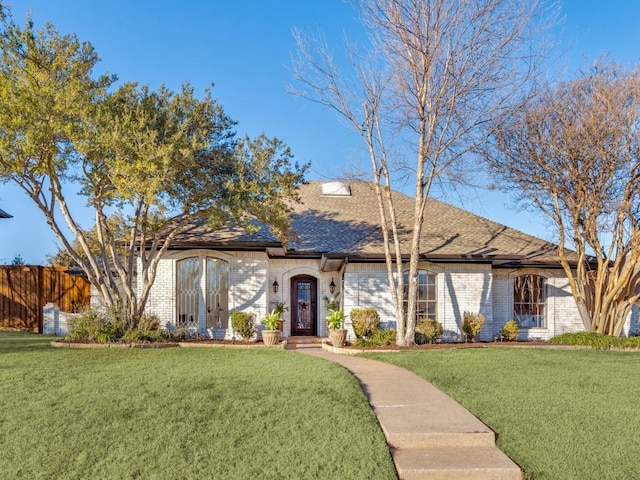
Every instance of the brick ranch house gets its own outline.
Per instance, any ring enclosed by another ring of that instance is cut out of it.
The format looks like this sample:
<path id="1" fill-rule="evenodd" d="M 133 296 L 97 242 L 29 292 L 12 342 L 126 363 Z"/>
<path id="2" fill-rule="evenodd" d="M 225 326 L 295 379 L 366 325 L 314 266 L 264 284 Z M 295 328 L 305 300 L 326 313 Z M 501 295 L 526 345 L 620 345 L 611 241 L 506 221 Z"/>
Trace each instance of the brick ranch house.
<path id="1" fill-rule="evenodd" d="M 214 338 L 234 338 L 228 316 L 233 310 L 255 313 L 257 323 L 278 302 L 285 302 L 283 337 L 302 335 L 327 336 L 325 296 L 333 285 L 347 314 L 356 307 L 375 307 L 387 329 L 395 326 L 394 309 L 389 291 L 377 202 L 372 184 L 365 182 L 340 183 L 311 181 L 300 188 L 301 204 L 294 206 L 292 226 L 299 238 L 287 248 L 265 228 L 251 234 L 241 229 L 231 227 L 214 232 L 197 225 L 180 235 L 159 263 L 156 281 L 151 291 L 146 311 L 159 317 L 167 328 L 183 327 Z M 445 341 L 460 340 L 463 311 L 480 312 L 485 316 L 485 325 L 479 336 L 480 341 L 494 339 L 508 320 L 514 319 L 520 324 L 520 339 L 546 339 L 559 334 L 583 329 L 566 277 L 558 261 L 555 245 L 435 200 L 430 200 L 423 232 L 419 268 L 418 317 L 437 319 L 443 325 Z M 399 218 L 412 218 L 413 199 L 394 191 Z M 637 330 L 637 319 L 629 319 L 625 332 Z M 410 227 L 403 230 L 408 240 L 411 232 Z"/>

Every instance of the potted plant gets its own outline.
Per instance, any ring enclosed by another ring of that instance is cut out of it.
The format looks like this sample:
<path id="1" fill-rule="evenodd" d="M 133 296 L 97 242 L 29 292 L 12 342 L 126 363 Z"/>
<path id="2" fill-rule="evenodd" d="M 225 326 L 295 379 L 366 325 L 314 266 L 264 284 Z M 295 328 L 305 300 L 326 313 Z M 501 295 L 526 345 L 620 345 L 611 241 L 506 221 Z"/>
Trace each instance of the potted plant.
<path id="1" fill-rule="evenodd" d="M 328 316 L 326 318 L 327 324 L 330 334 L 330 338 L 331 342 L 334 347 L 342 347 L 345 345 L 346 341 L 347 330 L 343 328 L 345 317 L 344 310 L 335 310 L 331 309 Z"/>
<path id="2" fill-rule="evenodd" d="M 274 305 L 275 305 L 273 311 L 277 313 L 278 315 L 277 329 L 281 332 L 283 332 L 283 326 L 284 322 L 282 318 L 282 315 L 288 308 L 284 302 L 275 302 Z"/>
<path id="3" fill-rule="evenodd" d="M 275 308 L 267 314 L 266 314 L 262 321 L 266 328 L 265 330 L 262 330 L 262 338 L 265 346 L 273 346 L 277 345 L 280 341 L 281 337 L 281 332 L 278 328 L 278 323 L 280 320 L 280 314 Z"/>
<path id="4" fill-rule="evenodd" d="M 326 305 L 328 311 L 332 311 L 339 310 L 340 308 L 340 304 L 339 300 L 340 292 L 335 292 L 337 293 L 332 293 L 329 295 L 324 295 L 323 299 Z"/>

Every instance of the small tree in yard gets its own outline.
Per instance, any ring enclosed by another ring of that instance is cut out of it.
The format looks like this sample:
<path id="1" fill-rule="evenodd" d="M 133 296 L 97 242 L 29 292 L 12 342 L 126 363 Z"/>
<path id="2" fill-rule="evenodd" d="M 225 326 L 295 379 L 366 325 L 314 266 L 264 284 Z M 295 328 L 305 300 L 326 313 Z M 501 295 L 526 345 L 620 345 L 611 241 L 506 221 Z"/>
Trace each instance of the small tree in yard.
<path id="1" fill-rule="evenodd" d="M 99 59 L 89 43 L 80 43 L 74 35 L 60 35 L 51 24 L 38 31 L 29 19 L 23 29 L 13 22 L 7 9 L 0 2 L 0 180 L 17 184 L 37 204 L 69 257 L 63 261 L 80 265 L 109 308 L 120 313 L 130 328 L 136 327 L 155 279 L 158 262 L 177 235 L 194 222 L 206 222 L 214 229 L 230 219 L 250 226 L 254 218 L 270 226 L 285 242 L 289 224 L 289 201 L 297 199 L 296 187 L 302 182 L 306 167 L 293 164 L 291 152 L 281 140 L 266 137 L 235 139 L 234 123 L 212 96 L 209 88 L 201 99 L 187 83 L 176 93 L 161 86 L 157 91 L 130 82 L 113 89 L 114 76 L 92 77 L 92 70 Z M 68 201 L 70 183 L 77 186 L 96 216 L 93 228 L 83 229 L 79 224 Z"/>
<path id="2" fill-rule="evenodd" d="M 354 48 L 350 50 L 353 72 L 343 73 L 334 62 L 334 57 L 323 38 L 306 38 L 297 32 L 299 54 L 295 61 L 294 72 L 298 83 L 293 92 L 335 110 L 363 141 L 371 164 L 371 172 L 377 198 L 390 291 L 395 311 L 398 345 L 414 345 L 417 299 L 417 278 L 421 249 L 422 230 L 432 186 L 457 181 L 472 167 L 467 154 L 485 141 L 487 121 L 498 113 L 515 109 L 514 95 L 533 74 L 541 45 L 530 42 L 538 24 L 552 25 L 548 18 L 538 23 L 533 22 L 542 11 L 542 1 L 489 0 L 355 0 L 371 42 L 370 54 L 358 55 Z M 394 185 L 413 185 L 413 216 L 399 219 L 395 206 Z M 404 280 L 405 269 L 409 272 L 407 286 Z"/>
<path id="3" fill-rule="evenodd" d="M 465 336 L 467 341 L 474 341 L 482 329 L 485 323 L 485 319 L 483 315 L 479 313 L 474 313 L 465 311 L 463 314 L 462 330 Z"/>
<path id="4" fill-rule="evenodd" d="M 497 125 L 494 147 L 484 153 L 497 176 L 503 180 L 504 186 L 517 193 L 519 198 L 545 214 L 557 229 L 559 240 L 559 257 L 585 328 L 601 334 L 620 335 L 631 308 L 640 298 L 640 139 L 640 67 L 630 69 L 603 60 L 574 80 L 547 85 L 516 114 L 503 117 Z"/>

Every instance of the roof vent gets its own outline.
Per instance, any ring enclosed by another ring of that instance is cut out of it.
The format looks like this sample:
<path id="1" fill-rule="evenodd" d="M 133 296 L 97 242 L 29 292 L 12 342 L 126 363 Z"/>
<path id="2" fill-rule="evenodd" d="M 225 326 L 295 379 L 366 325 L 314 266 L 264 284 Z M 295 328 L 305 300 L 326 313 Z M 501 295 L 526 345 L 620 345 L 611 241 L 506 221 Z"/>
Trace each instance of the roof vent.
<path id="1" fill-rule="evenodd" d="M 345 183 L 339 182 L 328 182 L 322 184 L 322 195 L 329 196 L 351 196 L 351 189 L 349 185 Z"/>

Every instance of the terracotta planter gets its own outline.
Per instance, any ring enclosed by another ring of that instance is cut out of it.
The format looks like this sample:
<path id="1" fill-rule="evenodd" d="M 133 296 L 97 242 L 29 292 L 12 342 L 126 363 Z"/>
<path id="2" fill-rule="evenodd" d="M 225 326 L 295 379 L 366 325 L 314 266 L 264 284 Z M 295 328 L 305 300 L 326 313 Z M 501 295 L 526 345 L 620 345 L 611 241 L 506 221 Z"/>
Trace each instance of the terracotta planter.
<path id="1" fill-rule="evenodd" d="M 277 330 L 280 330 L 278 331 L 283 332 L 283 328 L 284 322 L 283 320 L 279 320 L 277 326 Z"/>
<path id="2" fill-rule="evenodd" d="M 273 346 L 277 345 L 280 341 L 281 337 L 281 331 L 277 330 L 262 330 L 262 338 L 265 346 Z"/>
<path id="3" fill-rule="evenodd" d="M 331 329 L 330 332 L 330 336 L 331 344 L 335 347 L 342 347 L 346 344 L 347 330 L 345 329 Z"/>

